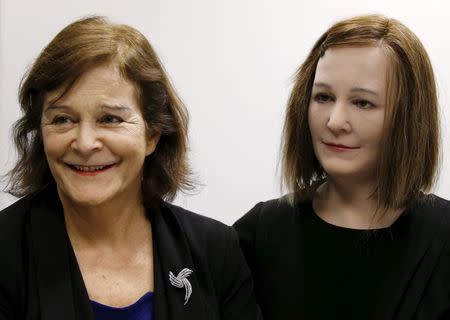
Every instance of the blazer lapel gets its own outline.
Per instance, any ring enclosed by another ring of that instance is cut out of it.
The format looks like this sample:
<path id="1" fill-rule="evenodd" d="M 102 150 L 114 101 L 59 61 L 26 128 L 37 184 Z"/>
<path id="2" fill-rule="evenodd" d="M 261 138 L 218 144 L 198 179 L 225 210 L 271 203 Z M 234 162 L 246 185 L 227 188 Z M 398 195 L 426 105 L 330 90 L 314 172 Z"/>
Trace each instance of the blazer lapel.
<path id="1" fill-rule="evenodd" d="M 90 300 L 83 280 L 82 275 L 77 262 L 75 254 L 69 241 L 68 243 L 69 247 L 69 261 L 70 273 L 72 277 L 73 301 L 75 308 L 75 318 L 78 320 L 95 320 Z"/>
<path id="2" fill-rule="evenodd" d="M 30 221 L 30 232 L 31 248 L 35 264 L 40 308 L 42 320 L 76 320 L 80 319 L 87 320 L 93 320 L 92 310 L 84 308 L 89 301 L 80 272 L 73 254 L 64 224 L 63 210 L 55 189 L 50 187 L 44 193 L 43 197 L 37 197 L 36 202 L 31 210 Z"/>
<path id="3" fill-rule="evenodd" d="M 153 210 L 149 215 L 152 224 L 154 255 L 155 285 L 155 290 L 154 311 L 155 319 L 161 320 L 176 319 L 193 319 L 200 320 L 206 318 L 198 281 L 198 277 L 189 246 L 183 230 L 178 220 L 170 208 L 162 203 L 161 210 Z M 186 304 L 185 299 L 186 288 L 179 288 L 171 284 L 169 280 L 169 272 L 172 272 L 175 276 L 186 267 L 194 272 L 187 279 L 192 287 L 192 293 Z"/>
<path id="4" fill-rule="evenodd" d="M 75 320 L 71 281 L 69 270 L 69 259 L 67 247 L 67 238 L 64 227 L 64 222 L 62 216 L 62 209 L 58 200 L 58 204 L 55 208 L 55 200 L 47 195 L 31 209 L 30 223 L 32 248 L 36 265 L 36 273 L 42 320 L 58 320 L 60 319 Z"/>

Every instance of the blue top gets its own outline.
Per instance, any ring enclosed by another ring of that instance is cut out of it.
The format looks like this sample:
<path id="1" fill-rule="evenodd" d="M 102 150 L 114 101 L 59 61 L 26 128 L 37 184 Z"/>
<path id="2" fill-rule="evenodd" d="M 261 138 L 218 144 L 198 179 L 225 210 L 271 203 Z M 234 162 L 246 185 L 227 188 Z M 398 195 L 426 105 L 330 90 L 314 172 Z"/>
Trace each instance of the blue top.
<path id="1" fill-rule="evenodd" d="M 98 320 L 153 320 L 153 292 L 148 292 L 137 301 L 131 305 L 121 308 L 104 305 L 94 301 L 91 301 L 91 305 L 93 310 L 95 319 Z"/>

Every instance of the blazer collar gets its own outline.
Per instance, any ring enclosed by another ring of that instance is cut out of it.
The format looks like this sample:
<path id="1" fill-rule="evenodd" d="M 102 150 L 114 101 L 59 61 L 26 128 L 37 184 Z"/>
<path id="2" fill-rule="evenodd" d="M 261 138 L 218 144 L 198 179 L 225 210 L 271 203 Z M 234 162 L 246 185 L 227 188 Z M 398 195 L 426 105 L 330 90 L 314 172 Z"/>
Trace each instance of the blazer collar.
<path id="1" fill-rule="evenodd" d="M 40 308 L 42 320 L 94 320 L 94 316 L 91 308 L 89 299 L 64 223 L 63 209 L 55 187 L 46 190 L 36 197 L 30 212 L 30 245 L 35 265 Z M 154 296 L 154 317 L 159 320 L 180 319 L 203 319 L 201 315 L 205 313 L 197 272 L 193 260 L 189 245 L 182 227 L 175 214 L 172 207 L 162 202 L 160 207 L 147 213 L 152 225 L 155 281 Z M 169 277 L 169 271 L 176 275 L 185 267 L 193 271 L 188 279 L 192 287 L 192 294 L 186 304 L 184 300 L 185 294 L 185 288 L 178 288 L 170 284 Z"/>

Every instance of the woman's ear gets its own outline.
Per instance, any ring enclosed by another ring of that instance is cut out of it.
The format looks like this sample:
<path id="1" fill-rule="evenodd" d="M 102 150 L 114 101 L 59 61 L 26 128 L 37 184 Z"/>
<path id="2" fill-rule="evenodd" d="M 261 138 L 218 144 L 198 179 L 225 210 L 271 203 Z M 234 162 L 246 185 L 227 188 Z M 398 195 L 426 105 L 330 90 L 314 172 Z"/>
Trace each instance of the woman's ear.
<path id="1" fill-rule="evenodd" d="M 153 153 L 160 139 L 161 135 L 160 131 L 156 130 L 147 129 L 147 135 L 146 152 L 146 156 L 147 156 Z"/>

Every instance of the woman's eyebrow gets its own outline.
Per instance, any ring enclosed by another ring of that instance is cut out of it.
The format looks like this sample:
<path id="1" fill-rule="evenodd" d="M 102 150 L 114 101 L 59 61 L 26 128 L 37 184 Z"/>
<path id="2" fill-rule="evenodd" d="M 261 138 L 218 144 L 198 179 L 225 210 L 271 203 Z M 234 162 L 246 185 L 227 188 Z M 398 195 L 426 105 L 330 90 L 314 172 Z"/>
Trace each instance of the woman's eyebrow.
<path id="1" fill-rule="evenodd" d="M 63 105 L 49 104 L 45 107 L 44 112 L 46 112 L 56 110 L 70 110 L 71 108 L 69 106 Z"/>
<path id="2" fill-rule="evenodd" d="M 123 105 L 117 105 L 103 104 L 100 108 L 103 110 L 113 111 L 125 113 L 132 113 L 133 109 L 127 106 Z M 48 104 L 45 108 L 44 112 L 56 110 L 63 110 L 67 111 L 68 110 L 72 110 L 69 106 L 65 105 Z"/>
<path id="3" fill-rule="evenodd" d="M 359 92 L 366 93 L 376 96 L 380 95 L 375 91 L 367 88 L 359 87 L 355 87 L 351 89 L 351 92 Z M 333 88 L 328 84 L 323 82 L 316 82 L 315 84 L 314 82 L 314 87 L 324 88 L 330 90 Z"/>
<path id="4" fill-rule="evenodd" d="M 105 104 L 101 106 L 101 109 L 110 111 L 114 111 L 124 113 L 133 113 L 133 109 L 127 106 L 123 105 L 115 105 Z"/>
<path id="5" fill-rule="evenodd" d="M 314 87 L 322 87 L 327 89 L 331 89 L 331 86 L 326 83 L 322 82 L 315 82 L 314 85 Z"/>
<path id="6" fill-rule="evenodd" d="M 351 92 L 359 92 L 366 93 L 376 96 L 378 96 L 378 93 L 375 91 L 365 88 L 359 87 L 355 87 L 357 88 L 353 88 L 352 87 Z"/>

